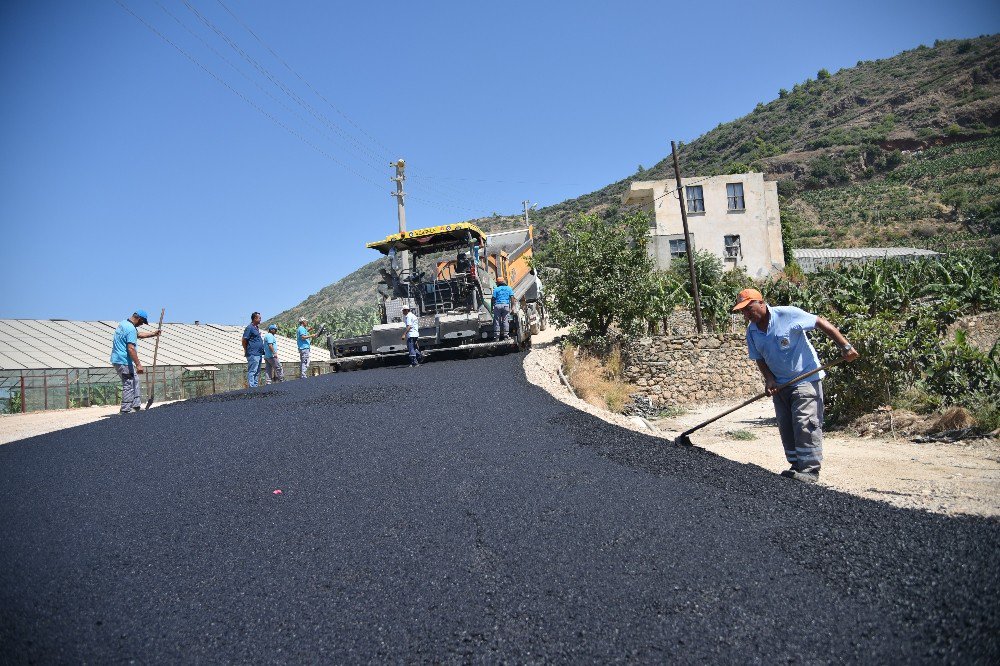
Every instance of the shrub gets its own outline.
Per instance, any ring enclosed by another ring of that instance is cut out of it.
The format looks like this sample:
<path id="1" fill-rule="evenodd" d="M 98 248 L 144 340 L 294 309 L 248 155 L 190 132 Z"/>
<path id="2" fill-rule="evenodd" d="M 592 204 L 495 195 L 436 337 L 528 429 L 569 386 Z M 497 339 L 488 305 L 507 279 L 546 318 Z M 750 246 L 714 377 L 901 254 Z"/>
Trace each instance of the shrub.
<path id="1" fill-rule="evenodd" d="M 962 402 L 969 410 L 981 429 L 987 432 L 994 432 L 1000 429 L 1000 402 L 996 394 L 989 394 L 981 392 L 973 392 L 963 397 Z"/>
<path id="2" fill-rule="evenodd" d="M 825 80 L 830 78 L 831 74 L 827 69 L 823 68 L 818 71 L 817 76 L 817 80 Z"/>

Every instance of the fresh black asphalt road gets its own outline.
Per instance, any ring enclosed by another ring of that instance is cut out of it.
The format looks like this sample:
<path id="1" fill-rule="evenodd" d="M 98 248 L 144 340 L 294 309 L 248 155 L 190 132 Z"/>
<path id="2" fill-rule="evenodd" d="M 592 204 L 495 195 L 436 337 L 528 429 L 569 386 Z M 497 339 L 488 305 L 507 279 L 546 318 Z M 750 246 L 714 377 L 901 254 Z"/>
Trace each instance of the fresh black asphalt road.
<path id="1" fill-rule="evenodd" d="M 0 446 L 0 660 L 12 663 L 270 663 L 443 662 L 892 663 L 997 663 L 1000 658 L 1000 522 L 901 510 L 790 480 L 695 449 L 684 449 L 603 423 L 558 402 L 525 380 L 519 353 L 506 356 L 338 374 L 175 404 Z"/>

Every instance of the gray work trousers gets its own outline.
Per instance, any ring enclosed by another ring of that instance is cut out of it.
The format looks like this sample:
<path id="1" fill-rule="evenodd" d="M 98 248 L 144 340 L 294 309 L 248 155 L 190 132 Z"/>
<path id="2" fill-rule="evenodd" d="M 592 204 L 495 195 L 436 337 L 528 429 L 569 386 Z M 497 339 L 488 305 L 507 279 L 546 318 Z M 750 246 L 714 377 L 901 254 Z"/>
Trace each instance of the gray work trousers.
<path id="1" fill-rule="evenodd" d="M 300 362 L 300 378 L 306 378 L 307 376 L 310 360 L 310 348 L 299 348 Z"/>
<path id="2" fill-rule="evenodd" d="M 772 398 L 786 460 L 799 472 L 819 473 L 822 460 L 823 393 L 821 380 L 811 382 L 805 382 L 783 389 Z"/>
<path id="3" fill-rule="evenodd" d="M 136 373 L 133 366 L 118 364 L 113 364 L 116 371 L 122 382 L 122 401 L 120 411 L 122 413 L 127 413 L 140 408 L 142 403 L 140 375 Z"/>
<path id="4" fill-rule="evenodd" d="M 494 337 L 498 339 L 501 335 L 506 338 L 509 334 L 509 325 L 511 308 L 510 304 L 498 304 L 494 303 L 493 309 Z"/>
<path id="5" fill-rule="evenodd" d="M 264 375 L 266 385 L 283 381 L 283 369 L 278 357 L 264 358 L 266 367 Z"/>

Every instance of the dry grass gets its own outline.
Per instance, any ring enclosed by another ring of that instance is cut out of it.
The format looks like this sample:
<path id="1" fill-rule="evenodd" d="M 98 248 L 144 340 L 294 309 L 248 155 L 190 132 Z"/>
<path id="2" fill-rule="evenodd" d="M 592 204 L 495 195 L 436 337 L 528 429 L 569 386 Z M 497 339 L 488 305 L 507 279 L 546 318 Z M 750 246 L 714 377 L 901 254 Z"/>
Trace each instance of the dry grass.
<path id="1" fill-rule="evenodd" d="M 976 420 L 968 410 L 962 407 L 952 407 L 936 418 L 931 427 L 931 432 L 941 432 L 951 430 L 956 430 L 970 427 L 976 424 Z"/>
<path id="2" fill-rule="evenodd" d="M 579 397 L 592 405 L 620 414 L 629 403 L 631 394 L 638 388 L 621 380 L 623 365 L 620 349 L 616 348 L 603 359 L 583 353 L 572 345 L 568 344 L 563 347 L 562 354 L 563 371 Z"/>

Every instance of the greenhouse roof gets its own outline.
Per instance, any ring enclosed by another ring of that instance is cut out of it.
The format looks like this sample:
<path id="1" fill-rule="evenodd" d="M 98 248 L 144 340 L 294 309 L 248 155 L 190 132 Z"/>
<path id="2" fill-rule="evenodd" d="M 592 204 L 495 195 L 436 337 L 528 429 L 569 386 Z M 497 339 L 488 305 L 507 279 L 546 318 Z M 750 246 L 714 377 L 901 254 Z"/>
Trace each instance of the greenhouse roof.
<path id="1" fill-rule="evenodd" d="M 794 249 L 793 253 L 796 259 L 805 258 L 832 259 L 889 258 L 919 256 L 938 256 L 940 253 L 925 249 L 901 247 L 885 248 L 814 248 Z"/>
<path id="2" fill-rule="evenodd" d="M 118 321 L 91 321 L 0 319 L 0 370 L 110 368 L 111 343 Z M 209 366 L 221 364 L 242 364 L 246 362 L 241 343 L 243 325 L 164 323 L 157 358 L 157 366 Z M 295 339 L 276 336 L 279 359 L 289 361 L 299 359 Z M 152 365 L 155 337 L 138 340 L 139 359 L 146 365 Z M 313 345 L 312 362 L 329 362 L 328 350 Z M 155 324 L 140 326 L 140 332 L 155 330 Z"/>

